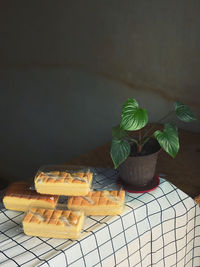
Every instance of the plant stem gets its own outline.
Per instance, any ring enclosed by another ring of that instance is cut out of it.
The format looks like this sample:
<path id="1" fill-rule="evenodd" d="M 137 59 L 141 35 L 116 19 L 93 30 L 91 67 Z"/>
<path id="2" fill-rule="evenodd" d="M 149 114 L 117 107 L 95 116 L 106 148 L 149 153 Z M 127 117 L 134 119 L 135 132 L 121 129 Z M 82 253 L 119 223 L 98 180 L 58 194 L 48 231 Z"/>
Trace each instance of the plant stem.
<path id="1" fill-rule="evenodd" d="M 135 139 L 131 138 L 127 140 L 137 144 L 138 146 L 138 141 Z"/>
<path id="2" fill-rule="evenodd" d="M 141 145 L 142 147 L 146 144 L 144 143 L 147 143 L 149 139 L 153 137 L 153 134 L 145 138 Z"/>
<path id="3" fill-rule="evenodd" d="M 143 137 L 143 139 L 145 139 L 151 131 L 155 128 L 157 127 L 154 125 L 152 125 L 146 132 Z M 173 111 L 175 110 L 171 111 L 166 115 L 160 119 L 159 119 L 157 123 L 159 123 L 169 116 L 173 113 L 175 112 Z"/>

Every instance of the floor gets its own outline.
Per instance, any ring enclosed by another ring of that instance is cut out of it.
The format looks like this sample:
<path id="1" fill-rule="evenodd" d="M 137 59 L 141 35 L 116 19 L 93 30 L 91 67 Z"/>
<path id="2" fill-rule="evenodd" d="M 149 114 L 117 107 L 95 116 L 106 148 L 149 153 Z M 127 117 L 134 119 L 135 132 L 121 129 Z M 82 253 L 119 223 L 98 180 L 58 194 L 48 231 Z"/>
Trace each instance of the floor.
<path id="1" fill-rule="evenodd" d="M 200 194 L 200 137 L 200 133 L 194 133 L 179 129 L 180 149 L 178 154 L 174 160 L 168 154 L 163 151 L 160 151 L 156 173 L 163 176 L 193 198 Z M 83 165 L 97 167 L 113 167 L 112 161 L 109 152 L 111 144 L 107 143 L 79 157 L 77 157 L 67 162 L 67 164 L 76 165 Z"/>

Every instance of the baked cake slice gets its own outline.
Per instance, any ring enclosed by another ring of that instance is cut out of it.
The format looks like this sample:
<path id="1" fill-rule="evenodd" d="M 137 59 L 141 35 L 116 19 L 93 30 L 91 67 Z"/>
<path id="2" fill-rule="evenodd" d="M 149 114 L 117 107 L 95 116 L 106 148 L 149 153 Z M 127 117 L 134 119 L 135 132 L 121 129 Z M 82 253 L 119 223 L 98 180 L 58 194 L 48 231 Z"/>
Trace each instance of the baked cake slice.
<path id="1" fill-rule="evenodd" d="M 59 197 L 55 195 L 46 195 L 48 194 L 43 195 L 38 193 L 34 190 L 30 189 L 31 184 L 21 181 L 23 182 L 17 182 L 13 183 L 9 186 L 3 199 L 3 202 L 6 209 L 14 210 L 19 211 L 26 211 L 30 206 L 33 207 L 38 207 L 54 209 L 57 203 Z"/>
<path id="2" fill-rule="evenodd" d="M 81 231 L 84 219 L 84 212 L 65 210 L 66 211 L 60 210 L 53 210 L 43 209 L 31 208 L 26 214 L 22 222 L 25 235 L 34 236 L 54 238 L 64 238 L 77 239 Z"/>
<path id="3" fill-rule="evenodd" d="M 35 180 L 35 187 L 38 193 L 49 194 L 76 196 L 85 195 L 89 192 L 92 181 L 93 174 L 89 171 L 78 171 L 74 172 L 62 171 L 51 171 L 47 172 L 40 172 L 36 175 Z"/>
<path id="4" fill-rule="evenodd" d="M 123 190 L 114 190 L 112 191 L 93 191 L 89 192 L 86 196 L 77 196 L 69 197 L 67 207 L 72 210 L 79 210 L 84 211 L 85 215 L 117 215 L 122 213 L 125 195 L 125 191 Z"/>

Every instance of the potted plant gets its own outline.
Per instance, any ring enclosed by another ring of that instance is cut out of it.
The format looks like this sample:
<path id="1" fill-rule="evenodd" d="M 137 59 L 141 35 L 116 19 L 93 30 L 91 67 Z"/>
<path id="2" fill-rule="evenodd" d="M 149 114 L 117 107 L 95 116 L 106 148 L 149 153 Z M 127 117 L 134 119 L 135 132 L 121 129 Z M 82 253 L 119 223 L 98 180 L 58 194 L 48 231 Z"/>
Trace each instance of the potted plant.
<path id="1" fill-rule="evenodd" d="M 162 149 L 168 153 L 173 158 L 176 156 L 179 150 L 179 139 L 177 126 L 171 122 L 164 123 L 164 128 L 155 130 L 155 125 L 148 124 L 148 115 L 146 110 L 139 107 L 138 103 L 134 98 L 129 98 L 125 103 L 122 109 L 121 120 L 120 125 L 112 128 L 112 139 L 110 152 L 112 160 L 114 164 L 114 168 L 119 168 L 120 182 L 124 185 L 125 189 L 132 189 L 136 188 L 140 189 L 144 188 L 149 184 L 151 189 L 153 183 L 158 153 Z M 173 110 L 157 122 L 160 123 L 174 113 L 176 114 L 177 118 L 184 122 L 190 122 L 196 119 L 189 107 L 179 102 L 175 102 Z"/>

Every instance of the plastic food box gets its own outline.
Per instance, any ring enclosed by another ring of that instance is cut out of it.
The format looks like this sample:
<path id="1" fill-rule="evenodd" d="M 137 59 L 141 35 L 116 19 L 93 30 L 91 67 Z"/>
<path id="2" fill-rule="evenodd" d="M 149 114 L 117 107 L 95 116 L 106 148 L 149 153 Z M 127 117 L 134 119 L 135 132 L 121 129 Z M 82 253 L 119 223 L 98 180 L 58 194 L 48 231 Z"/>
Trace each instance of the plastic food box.
<path id="1" fill-rule="evenodd" d="M 19 211 L 26 211 L 30 206 L 33 207 L 37 207 L 54 209 L 55 208 L 58 201 L 59 197 L 55 195 L 41 194 L 37 193 L 36 191 L 32 189 L 30 184 L 24 181 L 19 181 L 21 182 L 16 182 L 11 184 L 8 188 L 3 198 L 3 203 L 6 209 L 14 210 Z"/>
<path id="2" fill-rule="evenodd" d="M 54 210 L 38 208 L 31 208 L 27 210 L 27 211 L 22 222 L 23 228 L 25 234 L 31 236 L 47 237 L 52 238 L 65 238 L 76 239 L 79 237 L 83 224 L 85 218 L 84 213 L 79 211 L 63 210 Z"/>
<path id="3" fill-rule="evenodd" d="M 35 188 L 38 193 L 47 194 L 63 195 L 70 196 L 68 195 L 81 196 L 89 193 L 92 182 L 93 174 L 90 168 L 85 168 L 75 167 L 69 166 L 55 165 L 53 166 L 44 166 L 39 169 L 36 175 L 34 180 Z"/>
<path id="4" fill-rule="evenodd" d="M 13 210 L 26 212 L 22 224 L 25 235 L 55 238 L 63 238 L 78 239 L 83 225 L 85 216 L 91 215 L 96 216 L 116 215 L 121 214 L 124 206 L 125 192 L 120 186 L 115 183 L 110 183 L 104 184 L 98 183 L 98 179 L 96 181 L 97 187 L 92 188 L 92 180 L 97 178 L 98 173 L 95 173 L 95 169 L 93 168 L 79 166 L 53 165 L 49 166 L 44 166 L 39 169 L 34 179 L 34 186 L 24 181 L 11 184 L 5 194 L 3 201 L 5 208 Z"/>

